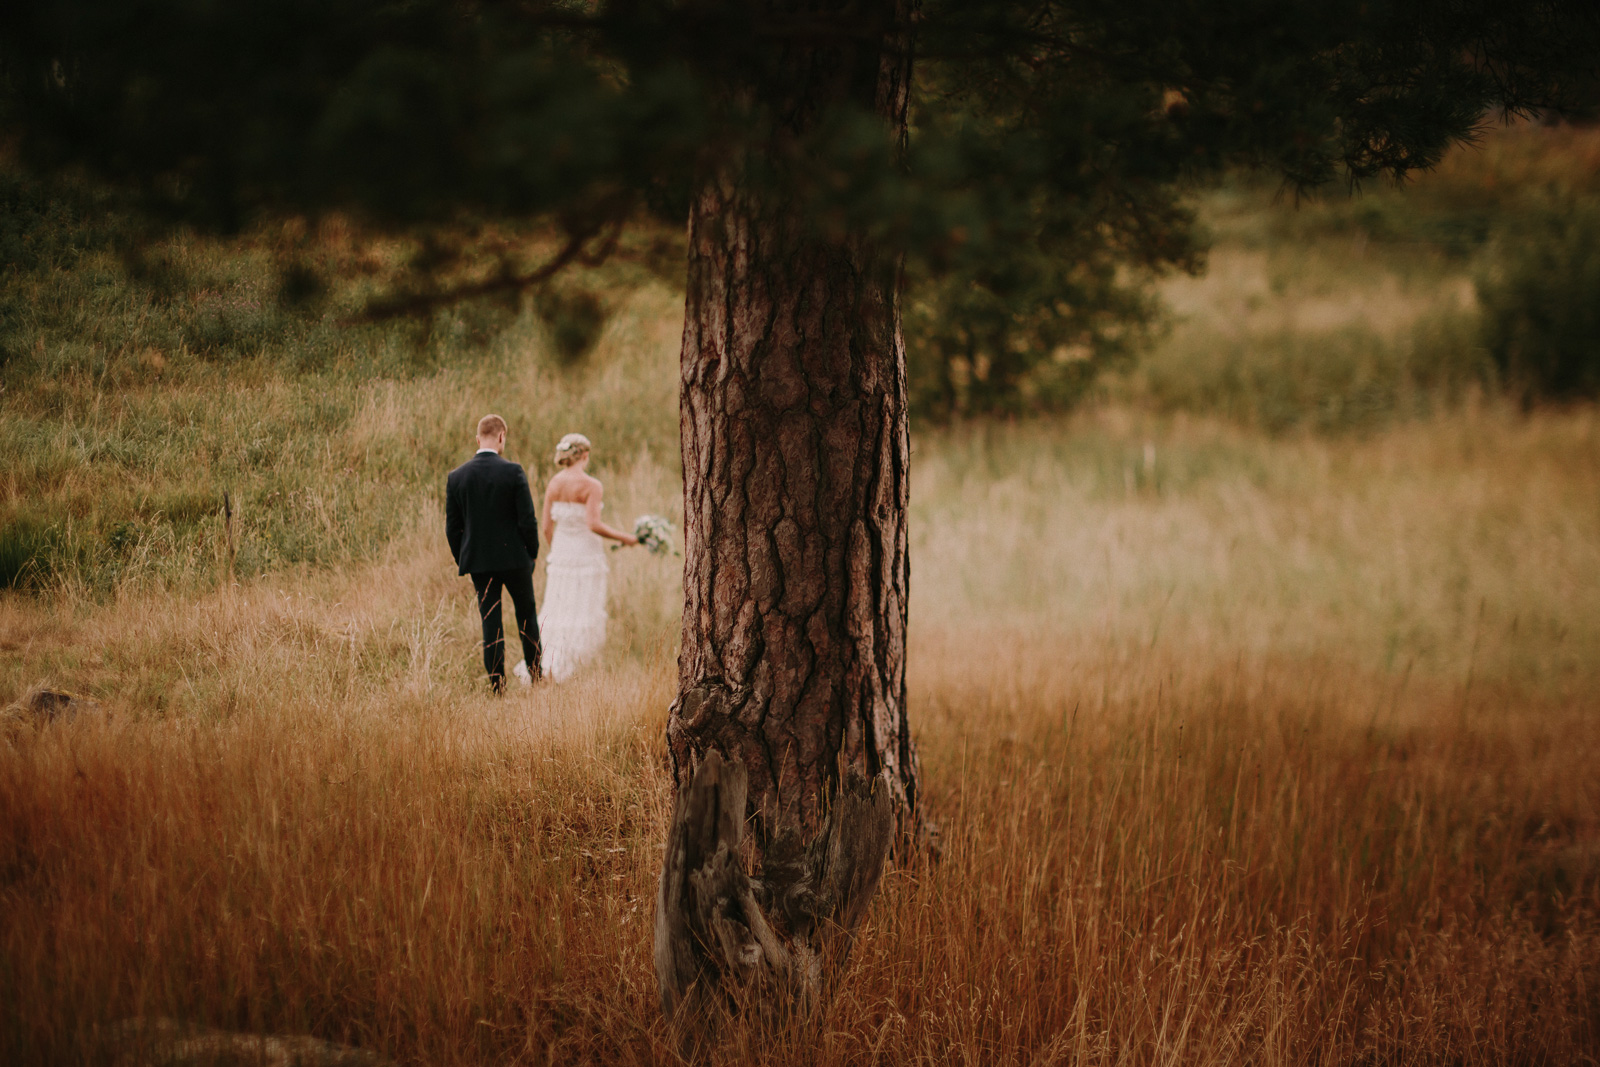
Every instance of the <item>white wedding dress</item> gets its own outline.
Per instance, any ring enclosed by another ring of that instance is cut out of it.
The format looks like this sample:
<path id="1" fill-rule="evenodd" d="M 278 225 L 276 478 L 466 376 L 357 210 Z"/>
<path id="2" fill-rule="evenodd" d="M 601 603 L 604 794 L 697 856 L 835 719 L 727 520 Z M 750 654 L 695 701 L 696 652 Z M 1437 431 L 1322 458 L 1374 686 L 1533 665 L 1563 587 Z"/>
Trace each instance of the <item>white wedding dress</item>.
<path id="1" fill-rule="evenodd" d="M 606 606 L 608 565 L 602 538 L 589 529 L 585 504 L 573 502 L 552 502 L 550 512 L 554 530 L 547 560 L 547 579 L 539 621 L 544 676 L 562 682 L 598 653 L 605 640 L 607 619 Z"/>

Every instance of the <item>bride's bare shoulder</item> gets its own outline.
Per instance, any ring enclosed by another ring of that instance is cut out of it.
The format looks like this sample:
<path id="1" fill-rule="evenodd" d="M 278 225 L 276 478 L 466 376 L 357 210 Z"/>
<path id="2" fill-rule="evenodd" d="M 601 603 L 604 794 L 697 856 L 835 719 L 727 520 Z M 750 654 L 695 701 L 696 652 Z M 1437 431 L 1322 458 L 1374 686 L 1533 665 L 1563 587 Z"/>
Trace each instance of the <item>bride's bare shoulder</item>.
<path id="1" fill-rule="evenodd" d="M 586 504 L 592 496 L 603 495 L 603 487 L 600 481 L 585 472 L 569 470 L 564 470 L 551 477 L 547 487 L 547 494 L 553 502 L 565 502 Z"/>
<path id="2" fill-rule="evenodd" d="M 546 495 L 553 502 L 583 502 L 583 486 L 573 478 L 571 471 L 563 470 L 552 476 L 547 484 Z"/>

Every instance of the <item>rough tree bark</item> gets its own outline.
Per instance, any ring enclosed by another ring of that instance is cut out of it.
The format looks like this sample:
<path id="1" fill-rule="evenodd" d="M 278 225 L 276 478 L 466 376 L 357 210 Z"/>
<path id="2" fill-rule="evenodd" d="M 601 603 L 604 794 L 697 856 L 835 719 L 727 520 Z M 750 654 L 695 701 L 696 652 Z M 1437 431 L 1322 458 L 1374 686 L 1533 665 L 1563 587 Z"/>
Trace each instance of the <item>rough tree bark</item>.
<path id="1" fill-rule="evenodd" d="M 740 161 L 725 161 L 699 188 L 691 209 L 686 319 L 681 361 L 681 424 L 685 493 L 685 595 L 679 689 L 666 732 L 678 792 L 658 897 L 655 955 L 664 1011 L 728 1001 L 754 985 L 781 1003 L 807 1002 L 819 990 L 826 958 L 863 916 L 895 838 L 915 832 L 918 766 L 905 710 L 908 454 L 905 364 L 898 303 L 899 259 L 858 237 L 822 234 L 787 203 L 749 180 Z M 825 38 L 786 47 L 769 86 L 782 86 L 782 98 L 765 100 L 780 118 L 779 144 L 843 101 L 869 108 L 904 137 L 909 79 L 908 0 L 853 4 L 767 3 L 767 13 L 788 18 L 847 14 L 853 26 L 882 26 L 876 40 Z"/>

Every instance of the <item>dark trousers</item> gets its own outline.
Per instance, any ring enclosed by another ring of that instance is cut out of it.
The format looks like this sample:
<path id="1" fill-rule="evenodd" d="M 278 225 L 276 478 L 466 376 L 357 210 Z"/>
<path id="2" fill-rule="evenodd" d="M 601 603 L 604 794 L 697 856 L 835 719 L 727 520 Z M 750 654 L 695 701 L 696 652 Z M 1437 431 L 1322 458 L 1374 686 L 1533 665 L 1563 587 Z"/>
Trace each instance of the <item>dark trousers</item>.
<path id="1" fill-rule="evenodd" d="M 505 646 L 502 622 L 502 590 L 511 593 L 524 658 L 534 679 L 540 678 L 541 649 L 531 569 L 471 574 L 482 621 L 484 663 L 491 685 L 496 692 L 503 691 L 505 683 Z"/>

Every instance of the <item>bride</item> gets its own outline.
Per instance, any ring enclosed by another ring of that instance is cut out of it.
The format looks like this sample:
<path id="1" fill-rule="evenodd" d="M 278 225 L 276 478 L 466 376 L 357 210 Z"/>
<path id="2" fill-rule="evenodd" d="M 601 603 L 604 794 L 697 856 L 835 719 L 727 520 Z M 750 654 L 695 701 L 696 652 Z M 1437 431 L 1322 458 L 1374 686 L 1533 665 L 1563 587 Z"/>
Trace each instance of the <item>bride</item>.
<path id="1" fill-rule="evenodd" d="M 609 538 L 625 545 L 638 545 L 637 537 L 609 526 L 601 519 L 604 485 L 586 472 L 592 443 L 582 434 L 570 433 L 561 438 L 555 452 L 555 464 L 562 469 L 549 480 L 544 499 L 541 532 L 549 548 L 546 567 L 547 580 L 538 624 L 542 643 L 542 666 L 545 677 L 561 682 L 598 652 L 604 641 L 606 624 L 607 564 L 601 538 Z"/>

